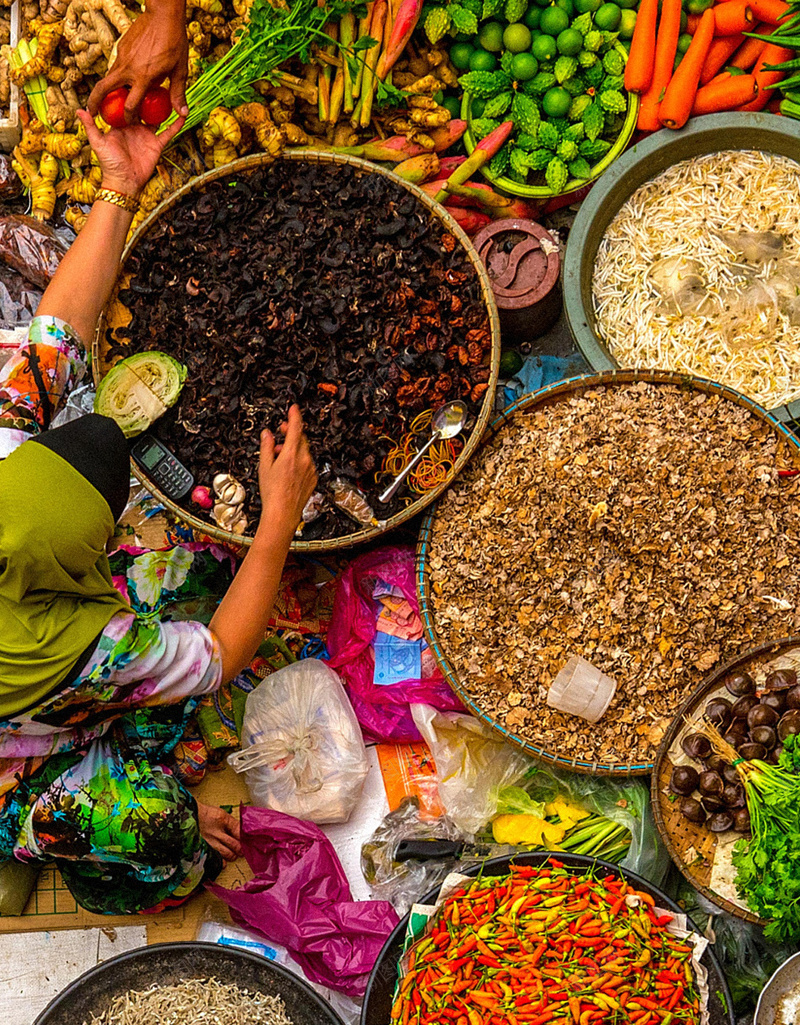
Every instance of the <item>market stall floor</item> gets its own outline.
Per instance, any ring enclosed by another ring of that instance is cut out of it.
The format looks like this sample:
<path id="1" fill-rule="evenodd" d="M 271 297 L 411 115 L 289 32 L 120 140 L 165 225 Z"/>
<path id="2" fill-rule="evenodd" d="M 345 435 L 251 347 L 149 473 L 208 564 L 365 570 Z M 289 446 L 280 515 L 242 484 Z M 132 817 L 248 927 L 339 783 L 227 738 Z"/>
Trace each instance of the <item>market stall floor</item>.
<path id="1" fill-rule="evenodd" d="M 0 1005 L 3 1025 L 31 1025 L 42 1008 L 73 979 L 103 960 L 145 944 L 192 940 L 204 921 L 231 923 L 226 904 L 204 891 L 181 907 L 150 917 L 92 915 L 77 906 L 55 869 L 45 868 L 22 917 L 0 917 Z M 374 831 L 389 809 L 374 747 L 368 749 L 369 771 L 360 801 L 347 824 L 323 826 L 341 861 L 355 899 L 369 899 L 370 893 L 360 869 L 360 846 Z M 228 767 L 210 774 L 193 792 L 203 802 L 235 808 L 248 799 L 244 779 Z M 242 884 L 251 874 L 242 858 L 226 868 L 217 882 L 230 888 Z"/>

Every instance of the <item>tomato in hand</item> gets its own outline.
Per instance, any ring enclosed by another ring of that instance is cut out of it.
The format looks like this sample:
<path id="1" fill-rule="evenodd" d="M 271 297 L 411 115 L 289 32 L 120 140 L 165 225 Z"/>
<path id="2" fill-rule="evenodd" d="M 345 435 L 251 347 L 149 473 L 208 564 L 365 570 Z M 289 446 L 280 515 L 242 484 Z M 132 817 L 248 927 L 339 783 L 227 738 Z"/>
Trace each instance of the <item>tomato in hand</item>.
<path id="1" fill-rule="evenodd" d="M 104 121 L 112 128 L 123 128 L 127 125 L 124 109 L 129 91 L 128 87 L 121 87 L 111 91 L 105 96 L 100 105 L 99 112 Z"/>
<path id="2" fill-rule="evenodd" d="M 139 112 L 142 121 L 147 125 L 153 127 L 161 125 L 169 116 L 172 112 L 172 104 L 168 90 L 163 87 L 159 86 L 148 90 L 144 96 L 140 105 Z"/>

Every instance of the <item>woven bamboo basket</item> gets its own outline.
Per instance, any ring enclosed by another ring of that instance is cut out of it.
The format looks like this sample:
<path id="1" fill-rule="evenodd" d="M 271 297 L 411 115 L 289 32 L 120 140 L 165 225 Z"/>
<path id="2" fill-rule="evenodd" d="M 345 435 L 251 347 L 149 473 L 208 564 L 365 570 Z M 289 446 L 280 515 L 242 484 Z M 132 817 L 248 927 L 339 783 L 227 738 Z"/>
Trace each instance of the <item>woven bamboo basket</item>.
<path id="1" fill-rule="evenodd" d="M 448 683 L 471 712 L 513 745 L 535 758 L 575 772 L 620 777 L 649 774 L 653 769 L 653 763 L 617 764 L 586 760 L 579 757 L 565 757 L 560 753 L 526 741 L 507 729 L 476 703 L 442 649 L 437 632 L 431 598 L 431 587 L 428 563 L 430 539 L 439 506 L 434 506 L 425 517 L 421 528 L 416 557 L 416 582 L 425 636 Z M 490 423 L 482 442 L 483 446 L 513 421 L 515 414 L 559 402 L 563 397 L 579 394 L 598 385 L 624 385 L 636 382 L 676 385 L 686 390 L 694 390 L 719 395 L 747 409 L 754 415 L 770 425 L 783 439 L 800 461 L 800 443 L 788 429 L 761 407 L 734 389 L 696 376 L 656 370 L 614 370 L 590 375 L 582 375 L 562 381 L 520 399 L 506 408 Z M 602 729 L 602 719 L 592 729 Z"/>
<path id="2" fill-rule="evenodd" d="M 357 530 L 339 537 L 312 541 L 294 541 L 291 547 L 295 551 L 316 552 L 342 549 L 368 541 L 406 522 L 438 498 L 461 471 L 477 446 L 492 414 L 498 377 L 501 346 L 498 314 L 488 274 L 470 240 L 449 213 L 418 187 L 379 166 L 358 158 L 330 152 L 305 150 L 301 153 L 285 152 L 283 159 L 304 163 L 346 164 L 368 173 L 382 175 L 413 194 L 458 241 L 465 250 L 476 271 L 489 318 L 492 342 L 489 386 L 485 394 L 474 425 L 447 479 L 436 488 L 421 496 L 380 525 Z M 125 263 L 138 244 L 161 217 L 192 193 L 199 192 L 210 182 L 271 163 L 272 159 L 263 154 L 254 154 L 207 172 L 193 179 L 162 202 L 143 222 L 129 241 L 122 255 L 120 275 L 111 298 L 100 319 L 93 345 L 93 373 L 96 386 L 112 366 L 107 361 L 106 328 L 111 324 L 125 324 L 126 309 L 116 296 L 126 282 Z M 239 547 L 249 547 L 253 537 L 236 535 L 200 518 L 166 496 L 155 483 L 132 462 L 132 470 L 136 478 L 173 514 L 205 536 Z"/>
<path id="3" fill-rule="evenodd" d="M 690 822 L 680 812 L 676 803 L 670 800 L 669 782 L 673 766 L 678 759 L 681 735 L 687 723 L 698 719 L 708 701 L 715 696 L 730 697 L 721 681 L 728 673 L 735 670 L 746 670 L 758 680 L 759 670 L 766 672 L 775 659 L 794 648 L 800 663 L 800 634 L 759 645 L 732 659 L 713 672 L 684 702 L 663 739 L 658 751 L 651 780 L 652 806 L 656 825 L 674 863 L 692 886 L 723 910 L 746 921 L 762 925 L 766 922 L 753 913 L 728 899 L 712 888 L 712 867 L 720 840 L 718 834 Z"/>

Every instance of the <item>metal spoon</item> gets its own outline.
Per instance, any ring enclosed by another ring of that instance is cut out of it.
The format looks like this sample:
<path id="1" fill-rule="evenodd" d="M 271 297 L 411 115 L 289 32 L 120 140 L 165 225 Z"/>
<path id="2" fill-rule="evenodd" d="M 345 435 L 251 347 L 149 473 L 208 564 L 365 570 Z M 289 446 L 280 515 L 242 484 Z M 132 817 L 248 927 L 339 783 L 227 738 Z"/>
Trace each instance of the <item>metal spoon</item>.
<path id="1" fill-rule="evenodd" d="M 467 417 L 468 411 L 464 402 L 457 400 L 448 403 L 438 409 L 434 415 L 432 422 L 433 432 L 430 438 L 395 479 L 379 497 L 380 503 L 387 503 L 396 493 L 408 475 L 419 463 L 432 446 L 438 441 L 453 438 L 463 429 Z"/>

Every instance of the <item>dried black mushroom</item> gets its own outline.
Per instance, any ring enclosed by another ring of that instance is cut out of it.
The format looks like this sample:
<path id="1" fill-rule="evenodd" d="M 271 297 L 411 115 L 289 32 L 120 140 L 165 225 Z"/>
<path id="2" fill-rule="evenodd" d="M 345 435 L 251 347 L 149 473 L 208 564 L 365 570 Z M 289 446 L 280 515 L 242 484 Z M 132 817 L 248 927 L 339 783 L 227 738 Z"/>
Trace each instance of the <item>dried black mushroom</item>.
<path id="1" fill-rule="evenodd" d="M 738 697 L 755 694 L 756 688 L 755 682 L 751 676 L 745 672 L 732 672 L 726 676 L 723 682 L 726 688 L 733 696 Z"/>
<path id="2" fill-rule="evenodd" d="M 690 795 L 696 788 L 700 777 L 698 772 L 694 767 L 680 765 L 674 767 L 670 779 L 670 788 L 673 793 L 681 795 Z"/>
<path id="3" fill-rule="evenodd" d="M 730 723 L 732 716 L 732 703 L 723 698 L 715 698 L 707 703 L 704 714 L 704 717 L 720 729 L 724 731 Z"/>
<path id="4" fill-rule="evenodd" d="M 685 736 L 681 743 L 684 752 L 691 758 L 702 760 L 708 757 L 711 753 L 711 744 L 707 737 L 699 733 L 690 733 Z"/>
<path id="5" fill-rule="evenodd" d="M 719 796 L 709 795 L 701 797 L 701 803 L 703 807 L 709 814 L 720 811 L 725 810 L 727 806 L 721 795 Z"/>
<path id="6" fill-rule="evenodd" d="M 746 760 L 763 760 L 767 754 L 767 749 L 763 744 L 749 742 L 740 746 L 738 750 L 740 755 Z"/>
<path id="7" fill-rule="evenodd" d="M 777 734 L 775 728 L 771 726 L 762 725 L 754 727 L 751 731 L 750 736 L 753 742 L 761 744 L 770 750 L 774 747 L 777 742 Z"/>
<path id="8" fill-rule="evenodd" d="M 682 815 L 688 820 L 696 824 L 703 824 L 706 819 L 706 813 L 699 801 L 690 797 L 684 797 L 681 801 L 679 807 Z"/>
<path id="9" fill-rule="evenodd" d="M 748 742 L 748 732 L 745 720 L 735 720 L 733 724 L 724 735 L 724 739 L 728 744 L 737 749 L 744 743 Z"/>
<path id="10" fill-rule="evenodd" d="M 751 823 L 748 809 L 746 807 L 735 810 L 733 817 L 733 827 L 737 832 L 744 833 L 749 833 L 751 830 Z"/>
<path id="11" fill-rule="evenodd" d="M 706 769 L 722 774 L 729 763 L 726 759 L 714 751 L 705 761 L 705 765 Z"/>
<path id="12" fill-rule="evenodd" d="M 754 695 L 744 695 L 735 702 L 732 708 L 732 715 L 734 719 L 746 719 L 750 711 L 759 704 L 759 699 Z"/>
<path id="13" fill-rule="evenodd" d="M 747 719 L 747 723 L 750 730 L 757 726 L 776 726 L 780 717 L 776 710 L 762 703 L 753 708 L 748 714 Z"/>
<path id="14" fill-rule="evenodd" d="M 740 784 L 729 784 L 725 785 L 722 795 L 722 800 L 727 808 L 734 809 L 745 806 L 746 801 L 744 787 Z"/>
<path id="15" fill-rule="evenodd" d="M 766 677 L 765 683 L 768 690 L 773 691 L 780 691 L 787 690 L 793 687 L 797 684 L 797 675 L 794 670 L 779 669 L 769 673 Z"/>
<path id="16" fill-rule="evenodd" d="M 779 721 L 777 731 L 779 740 L 783 743 L 789 735 L 800 733 L 800 710 L 793 709 L 785 713 Z"/>
<path id="17" fill-rule="evenodd" d="M 707 771 L 700 774 L 698 785 L 699 791 L 705 796 L 720 796 L 724 787 L 724 783 L 721 775 L 712 771 Z"/>
<path id="18" fill-rule="evenodd" d="M 736 768 L 729 764 L 723 771 L 722 775 L 726 784 L 737 784 L 741 778 Z"/>
<path id="19" fill-rule="evenodd" d="M 786 705 L 787 709 L 796 709 L 800 708 L 800 685 L 797 685 L 785 692 L 786 698 Z"/>
<path id="20" fill-rule="evenodd" d="M 781 691 L 768 691 L 763 694 L 761 698 L 761 704 L 767 707 L 774 709 L 780 716 L 787 707 L 787 698 L 789 691 L 783 690 Z"/>
<path id="21" fill-rule="evenodd" d="M 734 817 L 729 811 L 720 811 L 710 816 L 708 822 L 708 827 L 712 832 L 717 833 L 725 832 L 733 828 L 734 824 Z"/>

